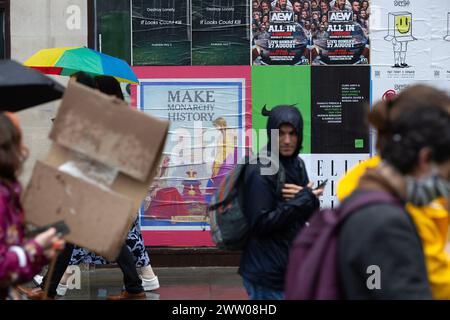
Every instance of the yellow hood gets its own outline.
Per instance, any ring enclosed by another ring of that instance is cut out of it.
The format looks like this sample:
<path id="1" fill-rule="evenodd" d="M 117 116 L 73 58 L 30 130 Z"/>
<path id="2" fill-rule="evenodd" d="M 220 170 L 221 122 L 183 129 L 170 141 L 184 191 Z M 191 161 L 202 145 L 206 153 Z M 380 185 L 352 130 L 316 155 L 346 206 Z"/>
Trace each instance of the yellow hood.
<path id="1" fill-rule="evenodd" d="M 450 299 L 450 255 L 444 250 L 447 242 L 449 219 L 448 213 L 444 207 L 443 199 L 437 199 L 428 206 L 420 207 L 416 207 L 410 204 L 405 207 L 412 218 L 422 242 L 426 263 L 429 281 L 434 299 Z M 337 190 L 337 196 L 340 202 L 351 194 L 356 189 L 359 180 L 367 168 L 376 167 L 381 161 L 380 157 L 376 156 L 357 165 L 348 171 L 346 175 L 342 177 L 338 183 Z"/>

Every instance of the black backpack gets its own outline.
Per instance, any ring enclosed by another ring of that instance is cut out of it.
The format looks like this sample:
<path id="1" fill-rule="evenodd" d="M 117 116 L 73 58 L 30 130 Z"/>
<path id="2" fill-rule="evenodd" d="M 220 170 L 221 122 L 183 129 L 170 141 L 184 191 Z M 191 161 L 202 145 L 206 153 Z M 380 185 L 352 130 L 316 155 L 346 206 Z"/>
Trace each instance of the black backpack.
<path id="1" fill-rule="evenodd" d="M 218 188 L 211 199 L 211 203 L 208 209 L 210 220 L 210 230 L 213 241 L 218 248 L 228 250 L 241 250 L 244 246 L 247 240 L 249 232 L 248 222 L 243 210 L 242 201 L 244 190 L 244 175 L 246 167 L 250 165 L 247 158 L 244 163 L 236 165 L 227 175 L 220 184 Z M 285 182 L 285 173 L 284 169 L 280 163 L 277 173 L 277 194 L 281 194 L 281 191 Z"/>

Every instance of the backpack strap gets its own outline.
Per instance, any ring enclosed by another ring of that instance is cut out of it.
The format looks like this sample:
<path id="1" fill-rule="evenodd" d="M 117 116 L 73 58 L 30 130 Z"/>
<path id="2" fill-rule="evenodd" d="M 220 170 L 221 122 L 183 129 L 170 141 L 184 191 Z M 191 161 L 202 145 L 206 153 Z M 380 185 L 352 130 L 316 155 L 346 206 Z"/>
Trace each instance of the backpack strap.
<path id="1" fill-rule="evenodd" d="M 370 206 L 368 205 L 381 203 L 384 204 L 391 204 L 399 207 L 403 207 L 403 206 L 399 199 L 386 192 L 382 191 L 368 191 L 354 197 L 350 199 L 342 204 L 342 206 L 339 210 L 339 220 L 343 220 L 346 216 L 355 211 L 363 207 Z"/>
<path id="2" fill-rule="evenodd" d="M 234 198 L 235 194 L 232 190 L 236 188 L 239 189 L 239 180 L 242 179 L 243 175 L 248 164 L 248 160 L 246 158 L 244 164 L 237 164 L 223 179 L 219 185 L 214 195 L 216 198 L 215 203 L 211 203 L 208 207 L 208 211 L 212 211 L 217 209 L 222 206 L 227 205 Z"/>

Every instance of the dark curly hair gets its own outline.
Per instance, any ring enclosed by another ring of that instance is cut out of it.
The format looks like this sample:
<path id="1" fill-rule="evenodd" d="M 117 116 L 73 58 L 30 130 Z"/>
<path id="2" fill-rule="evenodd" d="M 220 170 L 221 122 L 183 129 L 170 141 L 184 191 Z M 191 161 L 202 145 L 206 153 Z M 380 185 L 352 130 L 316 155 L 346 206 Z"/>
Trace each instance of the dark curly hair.
<path id="1" fill-rule="evenodd" d="M 420 84 L 411 86 L 405 89 L 399 95 L 377 102 L 374 106 L 368 116 L 369 123 L 374 126 L 377 131 L 377 150 L 380 151 L 383 147 L 384 142 L 388 140 L 392 137 L 392 130 L 391 126 L 393 121 L 404 112 L 411 109 L 422 108 L 427 109 L 432 106 L 442 108 L 450 112 L 450 97 L 446 92 L 429 86 Z"/>
<path id="2" fill-rule="evenodd" d="M 22 140 L 22 136 L 20 131 L 7 115 L 2 112 L 0 115 L 0 182 L 1 182 L 10 188 L 13 183 L 17 182 L 17 174 L 21 171 L 23 159 Z"/>
<path id="3" fill-rule="evenodd" d="M 439 164 L 444 162 L 450 159 L 450 113 L 445 109 L 438 106 L 430 106 L 427 108 L 416 107 L 407 109 L 390 122 L 390 133 L 389 138 L 384 139 L 380 152 L 382 158 L 394 166 L 403 174 L 407 174 L 412 172 L 417 164 L 420 151 L 425 148 L 429 148 L 431 151 L 430 160 Z"/>

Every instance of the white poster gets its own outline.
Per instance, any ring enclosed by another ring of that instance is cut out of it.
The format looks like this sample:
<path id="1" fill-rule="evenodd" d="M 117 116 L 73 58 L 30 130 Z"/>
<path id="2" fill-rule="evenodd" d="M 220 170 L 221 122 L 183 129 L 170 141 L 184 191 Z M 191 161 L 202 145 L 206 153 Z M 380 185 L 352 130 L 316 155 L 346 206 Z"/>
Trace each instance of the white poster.
<path id="1" fill-rule="evenodd" d="M 372 71 L 373 79 L 395 79 L 428 80 L 432 79 L 432 38 L 431 40 L 432 30 L 431 22 L 432 18 L 432 11 L 430 3 L 419 0 L 372 0 L 371 21 L 371 62 L 373 66 Z M 443 3 L 447 1 L 439 1 Z"/>
<path id="2" fill-rule="evenodd" d="M 344 176 L 347 171 L 357 164 L 369 158 L 370 154 L 301 154 L 300 157 L 304 160 L 306 168 L 310 181 L 314 182 L 314 187 L 328 179 L 323 196 L 321 198 L 321 208 L 332 207 L 336 207 L 338 203 L 337 194 L 337 185 L 340 178 Z"/>
<path id="3" fill-rule="evenodd" d="M 410 80 L 396 79 L 380 80 L 374 79 L 372 82 L 372 106 L 381 100 L 385 100 L 400 93 L 403 90 L 412 85 L 416 84 L 420 84 L 432 86 L 438 89 L 446 91 L 450 94 L 450 80 L 430 80 L 426 81 L 420 80 Z M 371 132 L 372 142 L 371 144 L 372 148 L 371 153 L 376 154 L 375 146 L 376 140 L 376 134 L 375 130 L 371 127 Z"/>
<path id="4" fill-rule="evenodd" d="M 434 1 L 429 5 L 432 10 L 432 17 L 431 21 L 432 27 L 431 38 L 432 36 L 432 63 L 433 79 L 450 80 L 450 1 L 446 0 L 441 1 Z"/>
<path id="5" fill-rule="evenodd" d="M 420 84 L 432 86 L 438 89 L 446 91 L 450 94 L 450 81 L 439 81 L 431 80 L 427 81 L 417 80 L 395 80 L 395 79 L 387 81 L 385 80 L 378 80 L 374 79 L 372 82 L 372 105 L 373 105 L 382 99 L 384 100 L 390 96 L 398 94 L 403 90 L 408 87 L 415 84 Z"/>

